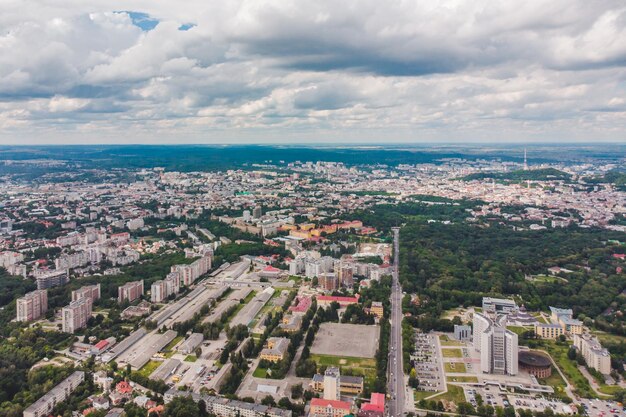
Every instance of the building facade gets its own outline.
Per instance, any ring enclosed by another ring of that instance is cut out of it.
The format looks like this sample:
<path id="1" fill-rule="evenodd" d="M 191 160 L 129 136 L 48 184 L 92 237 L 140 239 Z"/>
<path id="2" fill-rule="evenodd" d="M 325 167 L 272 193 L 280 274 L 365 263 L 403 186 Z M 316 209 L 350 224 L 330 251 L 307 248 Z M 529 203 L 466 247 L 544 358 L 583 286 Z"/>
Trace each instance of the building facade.
<path id="1" fill-rule="evenodd" d="M 18 298 L 16 302 L 16 307 L 17 313 L 16 320 L 24 322 L 32 321 L 38 319 L 46 313 L 48 307 L 47 290 L 36 290 L 26 294 L 22 297 Z"/>
<path id="2" fill-rule="evenodd" d="M 518 372 L 518 339 L 517 334 L 506 329 L 505 325 L 506 321 L 506 316 L 501 316 L 495 321 L 485 315 L 478 313 L 474 313 L 473 328 L 473 341 L 474 347 L 481 355 L 481 372 L 491 374 L 501 374 L 516 375 Z"/>
<path id="3" fill-rule="evenodd" d="M 62 331 L 68 333 L 73 333 L 77 330 L 86 327 L 88 319 L 91 317 L 92 307 L 92 302 L 91 298 L 80 298 L 77 300 L 72 302 L 67 306 L 62 308 Z"/>
<path id="4" fill-rule="evenodd" d="M 118 287 L 118 302 L 121 303 L 126 300 L 132 302 L 142 296 L 144 291 L 144 285 L 143 280 L 126 283 L 122 287 Z"/>
<path id="5" fill-rule="evenodd" d="M 75 371 L 74 373 L 57 385 L 43 396 L 24 410 L 23 415 L 25 417 L 40 417 L 49 415 L 57 404 L 66 400 L 70 397 L 72 393 L 85 379 L 85 373 L 81 371 Z"/>

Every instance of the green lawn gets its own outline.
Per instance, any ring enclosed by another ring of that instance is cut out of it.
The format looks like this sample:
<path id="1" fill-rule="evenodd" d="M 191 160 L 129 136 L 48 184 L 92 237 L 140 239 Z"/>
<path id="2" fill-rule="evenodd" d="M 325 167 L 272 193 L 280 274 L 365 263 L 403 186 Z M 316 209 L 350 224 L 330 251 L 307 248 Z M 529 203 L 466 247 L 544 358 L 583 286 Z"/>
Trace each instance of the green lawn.
<path id="1" fill-rule="evenodd" d="M 353 375 L 363 376 L 365 379 L 365 385 L 367 386 L 371 385 L 376 378 L 376 363 L 375 359 L 341 356 L 336 356 L 315 354 L 311 354 L 310 358 L 316 362 L 318 366 L 334 366 L 339 367 L 343 370 L 349 369 Z"/>
<path id="2" fill-rule="evenodd" d="M 462 357 L 462 353 L 461 349 L 442 348 L 442 356 L 445 358 L 460 358 Z"/>
<path id="3" fill-rule="evenodd" d="M 266 368 L 262 368 L 259 366 L 254 370 L 253 375 L 254 377 L 261 378 L 267 378 L 267 370 Z"/>
<path id="4" fill-rule="evenodd" d="M 177 336 L 167 345 L 162 349 L 163 352 L 167 352 L 172 351 L 172 350 L 176 344 L 177 344 L 185 337 L 181 336 Z"/>
<path id="5" fill-rule="evenodd" d="M 467 372 L 466 367 L 467 366 L 463 363 L 456 362 L 456 363 L 447 362 L 445 363 L 444 364 L 444 369 L 446 373 L 465 373 Z"/>
<path id="6" fill-rule="evenodd" d="M 587 398 L 595 397 L 588 381 L 582 373 L 578 370 L 576 362 L 570 360 L 567 356 L 567 353 L 570 347 L 563 345 L 559 345 L 554 341 L 544 340 L 541 348 L 549 353 L 558 365 L 567 378 L 575 387 L 576 392 L 581 396 Z"/>
<path id="7" fill-rule="evenodd" d="M 442 400 L 446 400 L 451 402 L 455 404 L 466 401 L 465 395 L 462 387 L 451 384 L 447 384 L 448 391 L 445 393 L 443 393 L 431 399 L 437 401 Z"/>
<path id="8" fill-rule="evenodd" d="M 443 346 L 462 346 L 462 342 L 456 340 L 452 340 L 446 335 L 441 335 L 440 338 L 440 344 Z"/>
<path id="9" fill-rule="evenodd" d="M 189 355 L 185 357 L 184 361 L 189 362 L 195 362 L 197 361 L 197 357 L 194 355 Z"/>
<path id="10" fill-rule="evenodd" d="M 465 383 L 478 383 L 478 378 L 474 376 L 449 376 L 445 379 L 448 383 L 452 382 Z"/>
<path id="11" fill-rule="evenodd" d="M 151 360 L 143 366 L 137 373 L 138 373 L 143 376 L 147 377 L 159 367 L 162 363 L 161 361 L 157 361 Z"/>
<path id="12" fill-rule="evenodd" d="M 418 390 L 414 391 L 414 398 L 415 402 L 417 402 L 430 396 L 438 394 L 436 393 L 438 392 L 424 391 L 416 391 Z"/>

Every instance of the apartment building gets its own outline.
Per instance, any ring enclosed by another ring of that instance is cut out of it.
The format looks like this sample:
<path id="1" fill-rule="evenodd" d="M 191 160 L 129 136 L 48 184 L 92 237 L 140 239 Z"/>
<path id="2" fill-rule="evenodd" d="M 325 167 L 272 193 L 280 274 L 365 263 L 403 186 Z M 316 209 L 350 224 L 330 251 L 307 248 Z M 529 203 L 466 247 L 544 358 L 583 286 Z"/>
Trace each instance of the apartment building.
<path id="1" fill-rule="evenodd" d="M 176 272 L 179 274 L 182 284 L 186 286 L 190 285 L 197 279 L 201 276 L 205 274 L 210 270 L 211 266 L 211 256 L 207 255 L 200 258 L 190 264 L 186 264 L 176 265 L 172 266 L 171 272 Z"/>
<path id="2" fill-rule="evenodd" d="M 96 301 L 101 298 L 101 288 L 100 284 L 94 284 L 96 285 L 84 286 L 77 290 L 72 291 L 71 298 L 72 296 L 72 301 L 76 301 L 81 298 L 90 298 L 92 301 L 92 305 Z"/>
<path id="3" fill-rule="evenodd" d="M 206 406 L 207 413 L 219 417 L 292 417 L 292 411 L 253 403 L 249 403 L 236 400 L 231 400 L 226 398 L 188 392 L 171 389 L 165 393 L 164 400 L 166 404 L 170 402 L 177 396 L 191 396 L 193 400 L 197 402 L 203 400 Z"/>
<path id="4" fill-rule="evenodd" d="M 25 409 L 23 413 L 23 417 L 42 417 L 51 414 L 57 404 L 67 400 L 78 386 L 81 383 L 85 380 L 85 373 L 81 371 L 76 371 L 67 378 L 53 388 L 35 402 Z"/>
<path id="5" fill-rule="evenodd" d="M 118 302 L 121 303 L 126 300 L 132 302 L 142 296 L 144 292 L 144 285 L 143 280 L 137 281 L 129 282 L 118 288 Z"/>
<path id="6" fill-rule="evenodd" d="M 176 272 L 170 272 L 164 280 L 160 280 L 153 283 L 151 287 L 151 302 L 155 303 L 159 303 L 165 301 L 170 295 L 179 293 L 180 287 L 180 275 Z"/>
<path id="7" fill-rule="evenodd" d="M 77 330 L 86 327 L 88 319 L 91 317 L 92 309 L 92 302 L 91 298 L 80 298 L 72 302 L 67 306 L 62 308 L 62 331 L 68 333 L 73 333 Z"/>
<path id="8" fill-rule="evenodd" d="M 64 285 L 69 282 L 68 270 L 64 269 L 65 270 L 39 270 L 34 273 L 37 285 L 37 289 L 41 290 Z"/>
<path id="9" fill-rule="evenodd" d="M 611 362 L 610 355 L 607 349 L 602 347 L 598 339 L 587 333 L 575 334 L 573 337 L 573 344 L 579 351 L 585 360 L 588 366 L 605 375 L 611 374 Z"/>
<path id="10" fill-rule="evenodd" d="M 16 304 L 17 314 L 16 319 L 17 321 L 26 322 L 36 320 L 45 314 L 48 307 L 47 290 L 35 290 L 17 299 Z"/>
<path id="11" fill-rule="evenodd" d="M 506 329 L 506 316 L 500 316 L 495 321 L 487 316 L 480 313 L 474 313 L 473 326 L 473 341 L 474 347 L 481 355 L 481 372 L 491 374 L 501 374 L 516 375 L 518 372 L 518 335 Z"/>

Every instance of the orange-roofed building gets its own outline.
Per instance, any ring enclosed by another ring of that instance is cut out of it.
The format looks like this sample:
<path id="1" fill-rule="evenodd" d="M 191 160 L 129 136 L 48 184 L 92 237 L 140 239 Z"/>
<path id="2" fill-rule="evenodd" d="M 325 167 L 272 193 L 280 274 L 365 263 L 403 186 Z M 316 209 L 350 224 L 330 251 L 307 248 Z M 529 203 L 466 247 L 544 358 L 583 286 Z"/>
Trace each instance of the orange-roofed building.
<path id="1" fill-rule="evenodd" d="M 358 303 L 359 297 L 358 293 L 353 297 L 334 296 L 330 296 L 322 295 L 317 297 L 318 306 L 326 307 L 335 302 L 339 303 L 340 307 L 345 307 L 349 305 Z"/>
<path id="2" fill-rule="evenodd" d="M 385 404 L 385 395 L 380 393 L 372 393 L 371 396 L 370 403 L 364 404 L 362 405 L 361 409 L 367 411 L 376 411 L 384 414 Z"/>
<path id="3" fill-rule="evenodd" d="M 126 381 L 120 381 L 116 386 L 116 391 L 121 394 L 131 394 L 133 390 L 129 383 Z"/>
<path id="4" fill-rule="evenodd" d="M 310 415 L 317 417 L 342 417 L 346 415 L 351 413 L 351 404 L 347 402 L 338 400 L 330 400 L 319 398 L 312 398 L 311 401 Z"/>

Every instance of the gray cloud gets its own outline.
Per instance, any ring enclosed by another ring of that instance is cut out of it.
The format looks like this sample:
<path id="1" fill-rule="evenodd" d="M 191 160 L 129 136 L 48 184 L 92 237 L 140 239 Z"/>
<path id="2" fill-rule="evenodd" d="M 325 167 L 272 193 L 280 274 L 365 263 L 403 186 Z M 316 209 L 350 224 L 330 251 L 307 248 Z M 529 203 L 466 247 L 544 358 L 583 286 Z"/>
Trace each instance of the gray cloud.
<path id="1" fill-rule="evenodd" d="M 498 131 L 513 139 L 599 138 L 622 141 L 626 115 L 626 7 L 621 1 L 541 0 L 526 2 L 441 0 L 429 2 L 331 1 L 256 1 L 208 2 L 193 0 L 179 5 L 148 1 L 67 0 L 63 2 L 34 1 L 9 3 L 0 18 L 0 141 L 71 140 L 72 134 L 95 141 L 109 141 L 117 136 L 139 140 L 190 140 L 315 138 L 343 137 L 349 140 L 379 138 L 384 134 L 391 140 L 497 139 Z"/>

